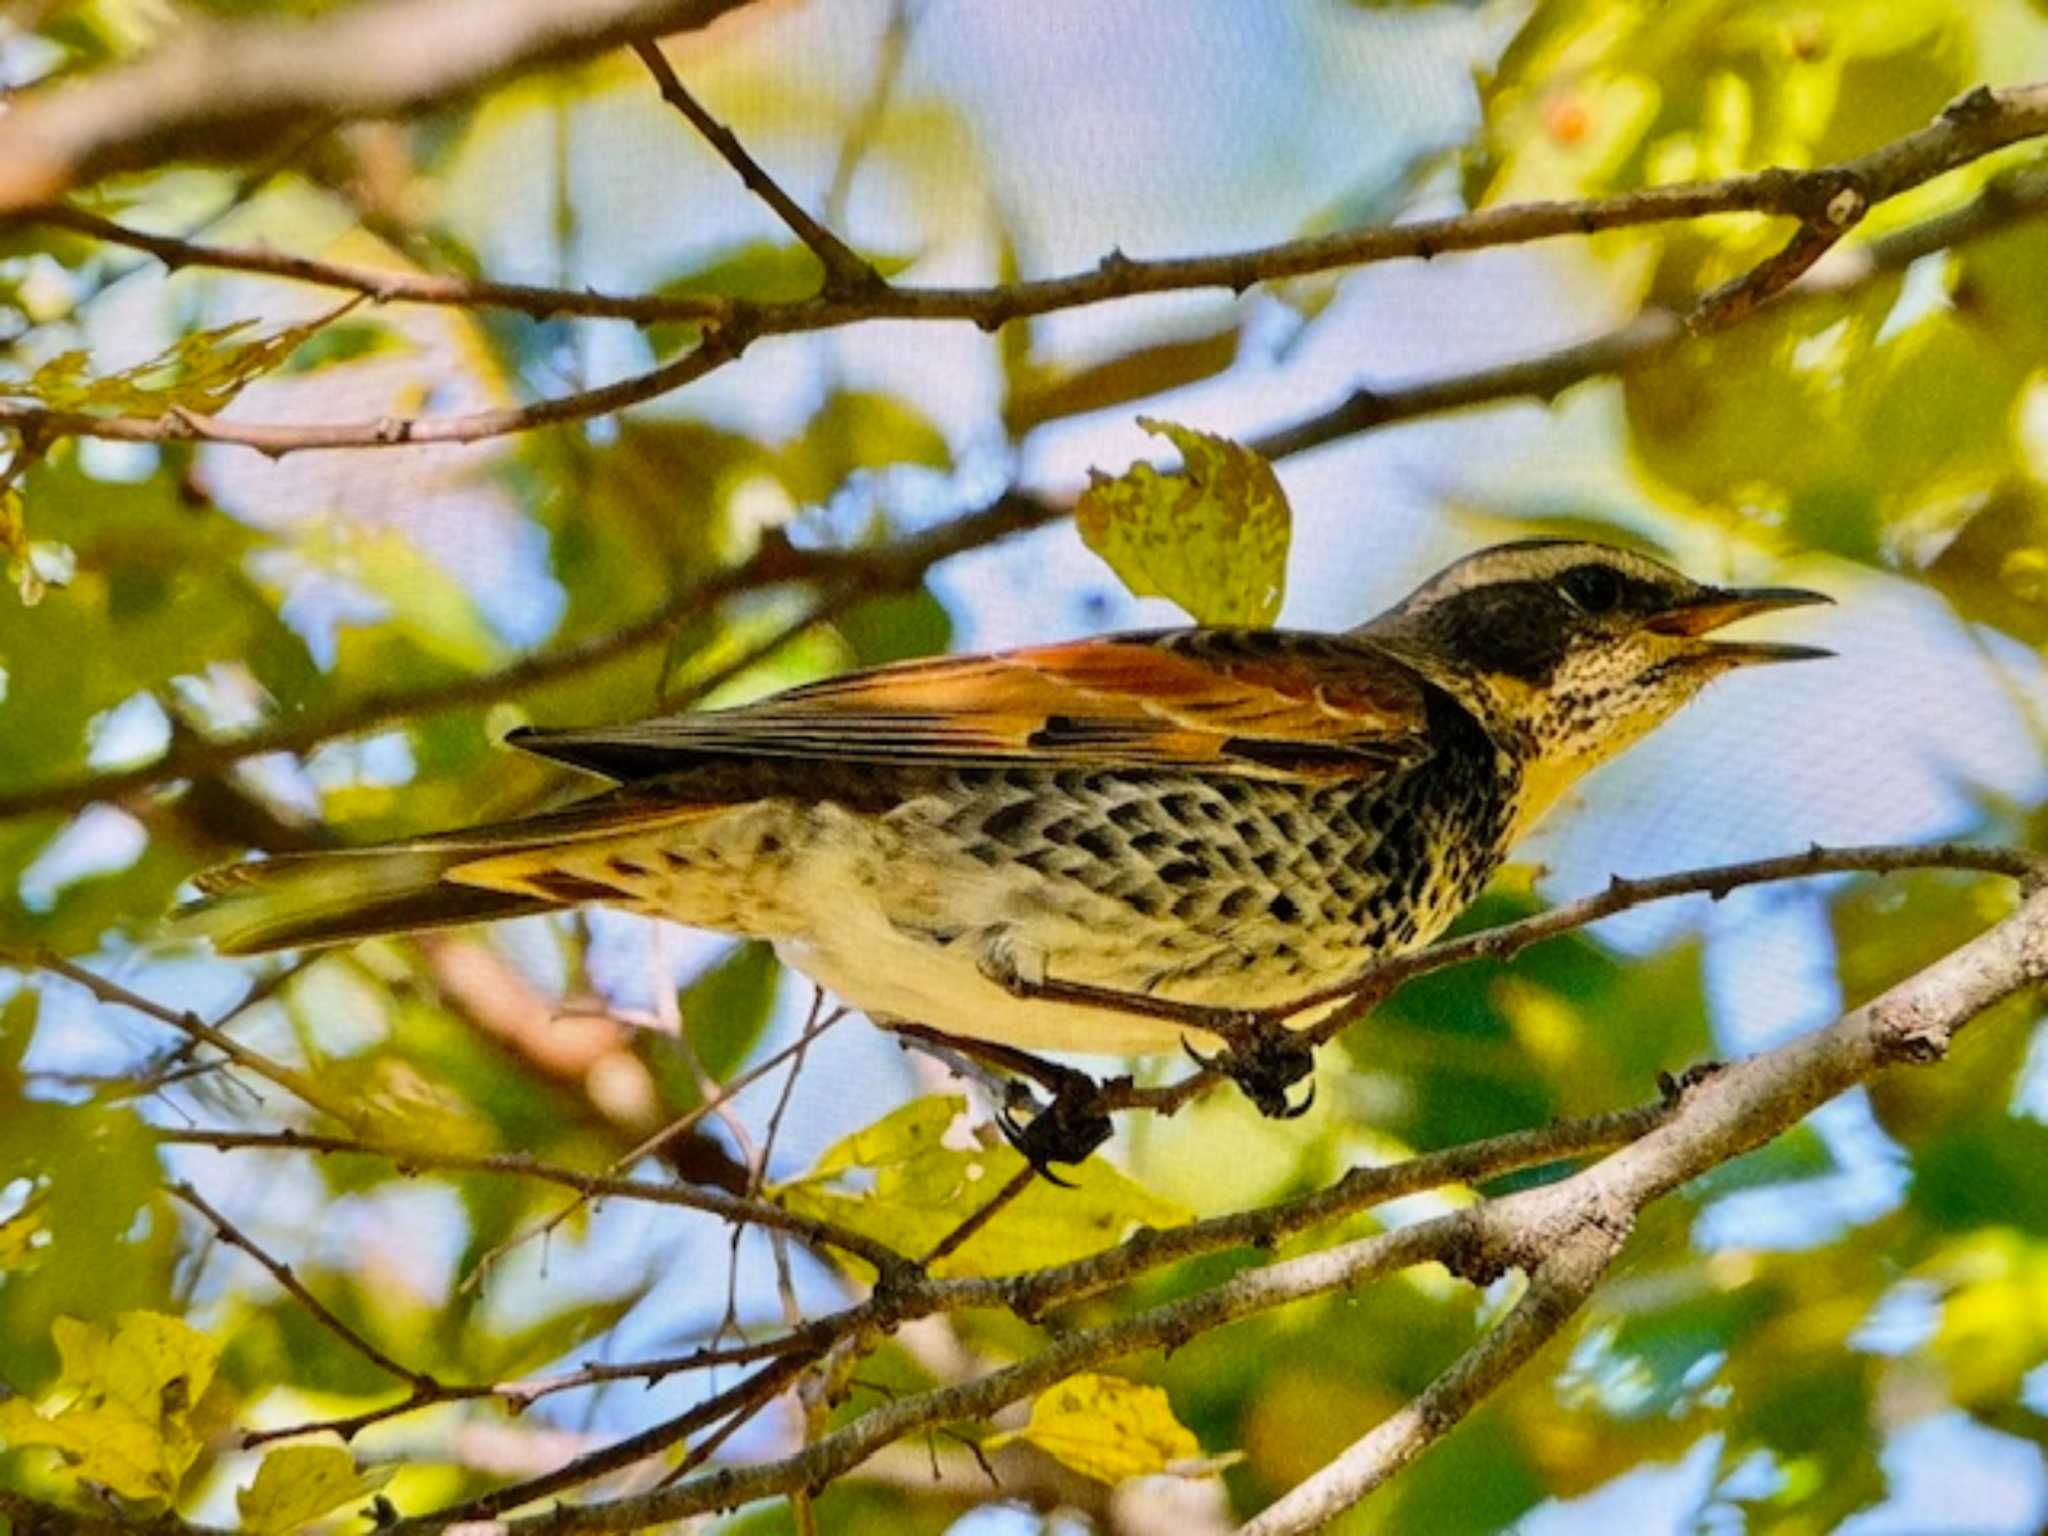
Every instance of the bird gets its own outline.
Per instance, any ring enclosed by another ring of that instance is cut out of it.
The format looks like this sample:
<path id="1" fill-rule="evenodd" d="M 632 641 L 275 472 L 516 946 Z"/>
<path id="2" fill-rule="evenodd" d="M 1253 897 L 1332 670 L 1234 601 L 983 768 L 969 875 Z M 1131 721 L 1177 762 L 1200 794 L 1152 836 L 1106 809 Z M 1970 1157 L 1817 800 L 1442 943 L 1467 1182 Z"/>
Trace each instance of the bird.
<path id="1" fill-rule="evenodd" d="M 1259 1010 L 1282 1020 L 1282 1039 L 1329 1014 L 1331 985 L 1439 936 L 1565 790 L 1733 670 L 1829 656 L 1815 646 L 1711 638 L 1727 624 L 1831 598 L 1802 588 L 1730 588 L 1699 581 L 1646 554 L 1591 540 L 1548 538 L 1498 544 L 1458 559 L 1379 615 L 1344 633 L 1211 626 L 1138 631 L 986 654 L 940 656 L 843 673 L 739 706 L 603 727 L 514 730 L 509 744 L 612 781 L 609 789 L 539 815 L 375 846 L 256 859 L 203 873 L 179 923 L 230 955 L 301 948 L 598 903 L 771 943 L 786 963 L 877 1023 L 1007 1052 L 1135 1056 L 1188 1045 L 1202 1010 Z M 1233 1074 L 1268 1114 L 1294 1109 L 1242 1059 Z M 1307 1069 L 1292 1059 L 1279 1068 L 1282 1087 Z"/>

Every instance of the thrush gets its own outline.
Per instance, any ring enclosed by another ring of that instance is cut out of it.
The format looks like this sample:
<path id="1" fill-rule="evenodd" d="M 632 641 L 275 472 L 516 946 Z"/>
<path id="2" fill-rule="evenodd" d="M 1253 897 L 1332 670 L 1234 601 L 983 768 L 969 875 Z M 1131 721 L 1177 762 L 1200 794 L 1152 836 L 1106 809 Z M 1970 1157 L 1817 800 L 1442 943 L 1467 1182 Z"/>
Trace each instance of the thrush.
<path id="1" fill-rule="evenodd" d="M 587 729 L 514 731 L 514 745 L 612 780 L 612 789 L 543 815 L 377 847 L 265 859 L 207 872 L 184 920 L 230 954 L 306 946 L 598 903 L 771 942 L 785 961 L 883 1026 L 911 1025 L 1015 1050 L 1126 1054 L 1176 1048 L 1192 1027 L 1156 1006 L 1269 1011 L 1291 1028 L 1314 1024 L 1335 1002 L 1287 1013 L 1290 1004 L 1439 935 L 1567 786 L 1662 723 L 1710 681 L 1738 668 L 1828 655 L 1812 647 L 1707 638 L 1743 617 L 1830 599 L 1801 589 L 1722 589 L 1623 548 L 1575 540 L 1532 540 L 1485 549 L 1449 566 L 1378 617 L 1347 633 L 1189 627 L 894 664 L 811 683 L 738 708 Z M 1278 1110 L 1271 1083 L 1247 1083 L 1265 1109 Z"/>

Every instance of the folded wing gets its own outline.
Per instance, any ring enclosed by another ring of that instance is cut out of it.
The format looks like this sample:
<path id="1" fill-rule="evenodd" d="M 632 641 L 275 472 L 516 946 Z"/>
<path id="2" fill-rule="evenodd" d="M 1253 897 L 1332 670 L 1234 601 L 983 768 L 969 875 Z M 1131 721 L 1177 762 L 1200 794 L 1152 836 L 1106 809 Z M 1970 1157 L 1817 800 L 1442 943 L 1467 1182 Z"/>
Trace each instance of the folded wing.
<path id="1" fill-rule="evenodd" d="M 857 672 L 801 687 L 737 709 L 680 715 L 609 728 L 515 732 L 510 739 L 522 748 L 623 781 L 660 777 L 712 757 L 772 757 L 904 765 L 996 766 L 1050 761 L 1100 767 L 1173 767 L 1223 775 L 1313 780 L 1374 775 L 1427 754 L 1423 681 L 1409 668 L 1366 643 L 1342 637 L 1274 631 L 1186 630 L 1110 637 L 989 655 L 935 658 Z"/>

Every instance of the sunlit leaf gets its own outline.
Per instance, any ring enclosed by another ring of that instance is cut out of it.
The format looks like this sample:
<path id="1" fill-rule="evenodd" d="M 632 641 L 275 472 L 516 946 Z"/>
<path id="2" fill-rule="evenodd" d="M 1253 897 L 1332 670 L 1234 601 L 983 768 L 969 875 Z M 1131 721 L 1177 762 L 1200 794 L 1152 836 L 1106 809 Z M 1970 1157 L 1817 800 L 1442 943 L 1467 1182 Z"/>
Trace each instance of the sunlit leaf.
<path id="1" fill-rule="evenodd" d="M 38 1262 L 48 1235 L 48 1229 L 35 1209 L 31 1207 L 0 1222 L 0 1273 L 27 1270 Z"/>
<path id="2" fill-rule="evenodd" d="M 236 1491 L 236 1505 L 244 1529 L 258 1536 L 281 1536 L 382 1487 L 397 1472 L 395 1465 L 358 1470 L 350 1453 L 338 1446 L 315 1444 L 277 1447 L 266 1454 L 251 1485 Z"/>
<path id="3" fill-rule="evenodd" d="M 830 1147 L 809 1174 L 775 1188 L 776 1197 L 790 1209 L 840 1223 L 914 1255 L 927 1252 L 1025 1165 L 1012 1149 L 948 1144 L 948 1131 L 965 1106 L 957 1097 L 930 1097 L 914 1101 Z M 1153 1195 L 1098 1157 L 1073 1172 L 1074 1189 L 1062 1190 L 1036 1179 L 983 1229 L 937 1265 L 934 1272 L 959 1275 L 1005 1273 L 1078 1258 L 1122 1240 L 1135 1226 L 1170 1227 L 1193 1219 L 1189 1210 Z"/>
<path id="4" fill-rule="evenodd" d="M 1965 1235 L 1943 1246 L 1914 1276 L 1941 1289 L 1941 1320 L 1928 1348 L 1945 1373 L 1948 1390 L 1956 1402 L 1981 1412 L 2009 1405 L 2048 1350 L 2048 1247 L 2036 1238 L 1998 1227 Z"/>
<path id="5" fill-rule="evenodd" d="M 41 1412 L 21 1397 L 0 1401 L 0 1441 L 16 1447 L 52 1447 L 80 1477 L 131 1498 L 169 1501 L 201 1448 L 192 1413 L 211 1385 L 220 1345 L 176 1318 L 148 1312 L 122 1313 L 113 1331 L 69 1317 L 58 1317 L 53 1330 L 63 1366 L 51 1409 Z"/>
<path id="6" fill-rule="evenodd" d="M 94 374 L 90 354 L 80 349 L 56 354 L 23 379 L 0 379 L 0 395 L 33 400 L 52 409 L 150 417 L 178 409 L 210 415 L 222 410 L 249 382 L 281 366 L 306 341 L 360 300 L 352 302 L 314 319 L 257 335 L 258 321 L 244 319 L 188 333 L 162 353 L 114 373 Z"/>
<path id="7" fill-rule="evenodd" d="M 1182 456 L 1183 468 L 1163 474 L 1142 461 L 1114 479 L 1096 470 L 1076 509 L 1076 523 L 1086 544 L 1105 559 L 1135 596 L 1167 596 L 1202 623 L 1264 625 L 1276 618 L 1283 600 L 1292 512 L 1272 467 L 1254 452 L 1225 438 L 1142 416 L 1139 425 L 1171 440 Z"/>
<path id="8" fill-rule="evenodd" d="M 984 1451 L 1019 1440 L 1030 1443 L 1076 1471 L 1106 1484 L 1167 1472 L 1200 1458 L 1201 1447 L 1194 1435 L 1175 1418 L 1168 1396 L 1162 1389 L 1111 1376 L 1080 1372 L 1033 1400 L 1028 1426 L 989 1437 L 982 1442 Z"/>

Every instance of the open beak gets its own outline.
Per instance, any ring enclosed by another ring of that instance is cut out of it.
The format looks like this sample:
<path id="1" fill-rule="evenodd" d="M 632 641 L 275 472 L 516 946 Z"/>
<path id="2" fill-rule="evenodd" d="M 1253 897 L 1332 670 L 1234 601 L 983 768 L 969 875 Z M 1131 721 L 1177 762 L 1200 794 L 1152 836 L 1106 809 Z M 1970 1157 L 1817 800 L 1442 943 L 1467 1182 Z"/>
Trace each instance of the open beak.
<path id="1" fill-rule="evenodd" d="M 1690 600 L 1651 618 L 1645 627 L 1654 632 L 1698 639 L 1694 652 L 1698 660 L 1721 667 L 1828 658 L 1835 653 L 1822 648 L 1774 642 L 1705 640 L 1701 637 L 1741 620 L 1793 607 L 1832 604 L 1834 600 L 1825 594 L 1798 588 L 1703 589 Z"/>

